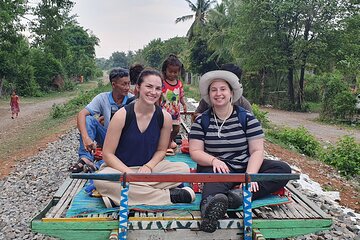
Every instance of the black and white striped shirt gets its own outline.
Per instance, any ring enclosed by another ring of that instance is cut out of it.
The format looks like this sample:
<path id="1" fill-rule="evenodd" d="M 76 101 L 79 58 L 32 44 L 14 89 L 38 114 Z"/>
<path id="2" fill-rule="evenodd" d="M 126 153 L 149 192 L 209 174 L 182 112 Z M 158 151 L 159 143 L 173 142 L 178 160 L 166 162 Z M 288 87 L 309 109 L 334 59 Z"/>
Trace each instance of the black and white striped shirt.
<path id="1" fill-rule="evenodd" d="M 221 127 L 220 138 L 218 136 L 218 128 L 224 122 L 217 117 L 218 127 L 216 124 L 213 111 L 210 109 L 210 119 L 207 131 L 202 128 L 201 121 L 201 116 L 198 116 L 191 127 L 189 138 L 204 141 L 204 151 L 223 161 L 232 168 L 238 170 L 242 169 L 246 170 L 247 164 L 250 156 L 248 149 L 248 140 L 259 138 L 264 138 L 264 133 L 258 120 L 249 112 L 247 112 L 247 121 L 246 134 L 244 131 L 238 118 L 238 116 L 235 107 L 231 115 L 225 122 L 223 126 Z"/>

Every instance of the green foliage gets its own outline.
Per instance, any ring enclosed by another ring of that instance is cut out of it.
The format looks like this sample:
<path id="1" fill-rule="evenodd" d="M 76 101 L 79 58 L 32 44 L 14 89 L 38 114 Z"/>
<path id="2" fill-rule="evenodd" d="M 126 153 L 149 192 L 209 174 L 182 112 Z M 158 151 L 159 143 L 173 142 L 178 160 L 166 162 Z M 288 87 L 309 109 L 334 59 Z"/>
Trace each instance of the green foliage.
<path id="1" fill-rule="evenodd" d="M 343 175 L 350 176 L 359 176 L 360 172 L 360 144 L 356 142 L 353 137 L 345 136 L 337 142 L 336 146 L 331 146 L 322 154 L 321 158 L 324 162 L 333 166 L 337 168 Z"/>
<path id="2" fill-rule="evenodd" d="M 305 99 L 306 101 L 315 102 L 320 102 L 321 100 L 322 94 L 321 94 L 323 90 L 324 80 L 323 78 L 318 76 L 319 75 L 308 75 L 310 76 L 306 76 L 306 82 L 304 91 L 305 93 Z"/>
<path id="3" fill-rule="evenodd" d="M 62 65 L 59 60 L 56 59 L 51 53 L 42 51 L 42 50 L 33 48 L 31 52 L 30 59 L 31 64 L 34 66 L 34 74 L 36 82 L 38 83 L 42 91 L 49 91 L 51 88 L 53 79 L 58 75 L 62 75 L 64 74 L 64 70 Z"/>
<path id="4" fill-rule="evenodd" d="M 321 111 L 321 103 L 319 102 L 306 102 L 306 108 L 307 108 L 309 112 L 317 112 L 317 113 Z"/>
<path id="5" fill-rule="evenodd" d="M 188 4 L 191 10 L 195 14 L 191 14 L 179 17 L 175 20 L 175 23 L 178 23 L 182 21 L 186 21 L 191 19 L 194 18 L 194 20 L 190 28 L 187 33 L 187 36 L 191 42 L 192 39 L 201 28 L 205 25 L 206 20 L 206 16 L 208 12 L 211 8 L 211 5 L 216 1 L 214 0 L 197 0 L 195 5 L 192 1 L 188 0 L 185 0 Z"/>
<path id="6" fill-rule="evenodd" d="M 356 99 L 350 91 L 343 91 L 335 96 L 334 103 L 334 117 L 335 115 L 337 119 L 340 119 L 351 120 L 356 111 L 355 107 L 356 101 Z"/>
<path id="7" fill-rule="evenodd" d="M 211 55 L 215 52 L 211 50 L 210 50 L 208 46 L 208 44 L 205 38 L 206 37 L 198 36 L 193 38 L 192 42 L 190 44 L 191 46 L 189 58 L 190 58 L 190 70 L 195 73 L 201 74 L 201 75 L 209 71 L 216 69 L 218 69 L 221 64 L 226 63 L 221 59 L 216 60 L 211 58 Z"/>
<path id="8" fill-rule="evenodd" d="M 263 128 L 269 128 L 270 126 L 270 121 L 269 121 L 267 116 L 268 112 L 264 111 L 261 111 L 259 106 L 256 104 L 252 104 L 252 109 L 253 113 L 255 116 L 257 120 L 259 120 Z"/>
<path id="9" fill-rule="evenodd" d="M 111 68 L 120 68 L 118 67 L 127 68 L 129 65 L 129 60 L 125 53 L 123 52 L 118 52 L 119 51 L 112 53 L 112 54 L 109 59 L 110 67 Z"/>
<path id="10" fill-rule="evenodd" d="M 18 67 L 16 78 L 14 81 L 16 85 L 16 89 L 18 93 L 19 94 L 23 96 L 41 96 L 40 89 L 40 88 L 34 77 L 34 70 L 32 66 L 28 64 L 23 64 Z"/>
<path id="11" fill-rule="evenodd" d="M 64 83 L 64 85 L 62 89 L 60 90 L 67 91 L 71 91 L 75 89 L 76 83 L 74 81 L 70 80 L 65 80 Z"/>
<path id="12" fill-rule="evenodd" d="M 77 113 L 82 109 L 98 94 L 102 92 L 109 91 L 110 84 L 105 86 L 100 87 L 84 92 L 80 93 L 78 96 L 72 99 L 67 103 L 58 105 L 54 104 L 52 107 L 51 113 L 50 114 L 52 118 L 58 118 L 65 117 L 73 115 Z"/>
<path id="13" fill-rule="evenodd" d="M 146 61 L 148 66 L 155 68 L 159 68 L 161 65 L 164 58 L 163 59 L 162 52 L 162 46 L 163 44 L 160 38 L 152 40 L 151 40 L 149 44 L 145 46 L 142 52 L 143 55 Z"/>
<path id="14" fill-rule="evenodd" d="M 196 101 L 200 101 L 201 98 L 200 93 L 198 89 L 198 87 L 195 87 L 191 85 L 183 84 L 185 85 L 183 85 L 186 98 L 192 98 Z"/>
<path id="15" fill-rule="evenodd" d="M 138 60 L 143 58 L 143 64 L 154 68 L 161 69 L 163 61 L 167 58 L 169 54 L 176 54 L 181 60 L 181 53 L 184 52 L 187 47 L 187 42 L 185 38 L 181 37 L 175 37 L 162 42 L 161 39 L 154 39 L 147 45 L 144 48 L 138 55 L 142 56 L 137 56 L 138 62 L 142 62 Z"/>
<path id="16" fill-rule="evenodd" d="M 300 127 L 296 129 L 287 128 L 279 129 L 270 132 L 270 133 L 274 138 L 279 140 L 294 149 L 298 150 L 299 152 L 311 157 L 314 157 L 318 155 L 321 148 L 319 143 L 308 131 L 308 130 L 303 127 Z"/>
<path id="17" fill-rule="evenodd" d="M 347 120 L 351 120 L 352 117 L 356 110 L 355 108 L 356 100 L 350 91 L 349 85 L 341 79 L 341 75 L 329 74 L 324 74 L 323 76 L 324 80 L 322 104 L 322 108 L 320 118 L 326 120 L 334 120 L 338 121 Z"/>

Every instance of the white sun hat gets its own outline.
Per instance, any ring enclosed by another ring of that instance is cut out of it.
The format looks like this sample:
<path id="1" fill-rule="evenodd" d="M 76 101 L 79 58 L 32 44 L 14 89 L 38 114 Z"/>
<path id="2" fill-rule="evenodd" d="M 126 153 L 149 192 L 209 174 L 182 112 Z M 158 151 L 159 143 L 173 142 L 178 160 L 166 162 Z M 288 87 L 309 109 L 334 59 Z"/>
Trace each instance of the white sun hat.
<path id="1" fill-rule="evenodd" d="M 216 71 L 211 71 L 206 73 L 200 78 L 199 85 L 200 92 L 202 99 L 204 99 L 208 104 L 212 103 L 210 102 L 209 93 L 209 87 L 214 80 L 223 80 L 227 82 L 231 86 L 233 93 L 232 103 L 236 102 L 242 96 L 243 90 L 242 84 L 239 82 L 239 78 L 233 73 L 229 71 L 221 70 L 214 70 Z"/>

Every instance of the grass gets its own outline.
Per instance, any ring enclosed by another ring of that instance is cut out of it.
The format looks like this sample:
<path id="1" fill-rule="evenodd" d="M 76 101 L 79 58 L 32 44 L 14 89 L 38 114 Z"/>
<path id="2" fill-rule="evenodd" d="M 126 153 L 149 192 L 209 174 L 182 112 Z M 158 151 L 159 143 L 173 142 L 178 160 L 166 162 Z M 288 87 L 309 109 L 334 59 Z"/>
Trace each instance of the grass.
<path id="1" fill-rule="evenodd" d="M 314 112 L 319 113 L 321 110 L 321 103 L 319 102 L 306 102 L 306 103 L 308 107 L 310 112 Z"/>
<path id="2" fill-rule="evenodd" d="M 71 123 L 71 119 L 74 119 L 74 116 L 66 118 L 58 119 L 54 119 L 49 116 L 47 118 L 40 121 L 33 122 L 21 130 L 21 134 L 14 134 L 8 137 L 6 141 L 3 142 L 0 146 L 0 152 L 5 156 L 10 156 L 23 150 L 29 149 L 35 146 L 32 144 L 39 142 L 46 137 L 61 133 L 64 129 L 64 126 Z"/>
<path id="3" fill-rule="evenodd" d="M 77 84 L 74 90 L 72 91 L 52 91 L 41 97 L 25 97 L 19 96 L 20 98 L 20 108 L 22 103 L 34 103 L 43 102 L 50 99 L 59 98 L 69 97 L 76 96 L 78 93 L 97 87 L 99 81 L 93 80 L 86 82 L 83 84 Z M 0 98 L 0 106 L 9 106 L 10 98 L 9 94 Z"/>
<path id="4" fill-rule="evenodd" d="M 18 130 L 6 137 L 6 141 L 1 141 L 0 147 L 0 151 L 4 156 L 14 157 L 17 159 L 17 153 L 21 156 L 22 152 L 29 150 L 29 153 L 34 151 L 34 143 L 39 143 L 48 137 L 51 137 L 61 133 L 70 128 L 75 126 L 75 116 L 78 112 L 74 112 L 72 115 L 54 119 L 49 114 L 42 120 L 31 120 L 28 124 L 19 126 Z M 77 85 L 73 91 L 65 92 L 52 92 L 42 97 L 25 97 L 21 98 L 21 103 L 34 103 L 41 102 L 56 98 L 66 98 L 70 99 L 79 95 L 79 93 L 88 91 L 98 86 L 98 82 L 94 80 L 85 83 Z M 0 100 L 0 105 L 9 106 L 9 100 L 5 98 Z M 5 157 L 4 160 L 8 159 Z M 37 118 L 41 119 L 41 117 Z"/>
<path id="5" fill-rule="evenodd" d="M 192 98 L 196 100 L 196 101 L 200 101 L 201 98 L 200 93 L 198 86 L 191 85 L 185 84 L 184 83 L 184 87 L 185 97 L 190 98 Z"/>

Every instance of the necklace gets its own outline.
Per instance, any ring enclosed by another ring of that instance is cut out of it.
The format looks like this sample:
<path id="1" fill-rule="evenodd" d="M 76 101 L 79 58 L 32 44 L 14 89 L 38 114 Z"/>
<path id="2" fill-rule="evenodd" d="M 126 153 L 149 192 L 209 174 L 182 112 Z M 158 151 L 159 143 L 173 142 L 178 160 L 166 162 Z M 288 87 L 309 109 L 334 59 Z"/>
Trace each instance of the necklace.
<path id="1" fill-rule="evenodd" d="M 226 117 L 221 124 L 220 127 L 219 127 L 216 115 L 215 110 L 213 112 L 216 125 L 218 130 L 217 134 L 218 138 L 221 138 L 221 130 L 223 126 L 228 119 L 231 115 L 232 113 L 231 109 L 231 105 L 230 104 L 230 109 L 229 108 L 227 112 Z M 230 114 L 229 115 L 229 110 L 230 110 Z"/>

